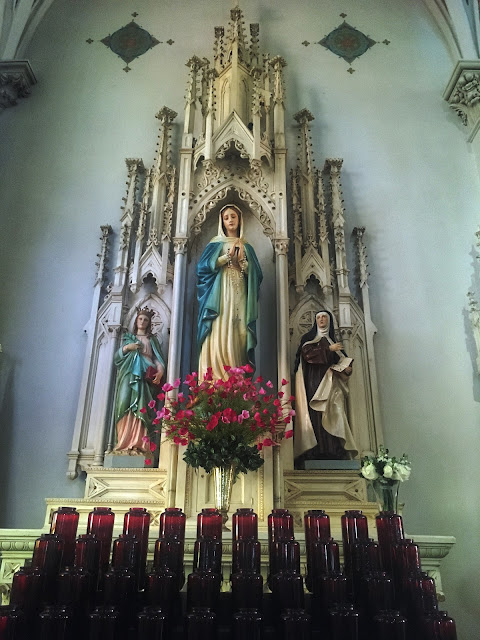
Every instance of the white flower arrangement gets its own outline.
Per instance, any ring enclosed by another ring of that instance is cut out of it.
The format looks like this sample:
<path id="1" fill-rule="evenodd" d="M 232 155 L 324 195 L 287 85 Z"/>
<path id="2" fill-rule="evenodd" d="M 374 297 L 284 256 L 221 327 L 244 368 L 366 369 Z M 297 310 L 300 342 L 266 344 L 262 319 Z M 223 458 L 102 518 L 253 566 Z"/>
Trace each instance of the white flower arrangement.
<path id="1" fill-rule="evenodd" d="M 389 451 L 381 445 L 376 456 L 366 456 L 362 461 L 361 473 L 363 477 L 370 481 L 379 480 L 387 485 L 392 481 L 398 481 L 403 482 L 409 479 L 411 471 L 411 465 L 405 453 L 398 459 L 389 455 Z"/>

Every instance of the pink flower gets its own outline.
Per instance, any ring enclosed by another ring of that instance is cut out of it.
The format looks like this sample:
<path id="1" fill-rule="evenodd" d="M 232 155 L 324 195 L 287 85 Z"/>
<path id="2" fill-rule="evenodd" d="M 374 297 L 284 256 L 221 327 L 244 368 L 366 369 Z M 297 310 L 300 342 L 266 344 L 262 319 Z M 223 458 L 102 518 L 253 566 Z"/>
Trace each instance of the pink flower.
<path id="1" fill-rule="evenodd" d="M 147 411 L 148 410 L 144 407 L 143 406 L 140 410 L 140 413 L 145 414 Z"/>
<path id="2" fill-rule="evenodd" d="M 162 390 L 165 392 L 168 392 L 173 390 L 173 386 L 171 384 L 167 383 L 166 383 L 162 386 Z"/>
<path id="3" fill-rule="evenodd" d="M 249 364 L 248 364 L 244 366 L 243 369 L 246 373 L 253 373 L 253 369 L 251 365 Z"/>
<path id="4" fill-rule="evenodd" d="M 292 394 L 289 398 L 289 400 L 288 400 L 290 403 L 294 401 L 295 399 L 295 398 Z"/>
<path id="5" fill-rule="evenodd" d="M 156 418 L 152 420 L 152 424 L 156 425 L 159 424 L 160 420 L 159 418 Z"/>
<path id="6" fill-rule="evenodd" d="M 266 393 L 266 392 L 263 388 L 262 386 L 259 391 L 260 396 L 261 395 L 265 395 Z"/>
<path id="7" fill-rule="evenodd" d="M 149 401 L 148 405 L 150 408 L 154 408 L 156 403 L 155 402 L 153 399 L 150 401 Z"/>
<path id="8" fill-rule="evenodd" d="M 184 395 L 181 391 L 178 395 L 178 400 L 179 402 L 183 402 L 185 399 Z"/>
<path id="9" fill-rule="evenodd" d="M 150 466 L 152 464 L 152 460 L 150 458 L 146 458 L 145 461 L 145 465 Z"/>
<path id="10" fill-rule="evenodd" d="M 285 438 L 288 439 L 293 437 L 293 429 L 288 429 L 290 430 L 285 431 Z"/>
<path id="11" fill-rule="evenodd" d="M 142 442 L 147 443 L 151 440 L 150 439 L 149 436 L 146 435 L 142 437 Z"/>
<path id="12" fill-rule="evenodd" d="M 296 415 L 295 410 L 294 411 L 293 409 L 289 411 L 289 415 L 291 416 L 295 416 Z"/>
<path id="13" fill-rule="evenodd" d="M 241 414 L 244 419 L 248 419 L 250 416 L 250 415 L 249 411 L 248 411 L 244 409 L 243 411 L 242 409 L 242 414 Z"/>
<path id="14" fill-rule="evenodd" d="M 181 382 L 180 378 L 178 378 L 174 381 L 173 386 L 174 388 L 178 388 L 180 386 Z"/>
<path id="15" fill-rule="evenodd" d="M 157 449 L 157 445 L 154 442 L 150 442 L 149 447 L 151 452 L 153 452 Z"/>
<path id="16" fill-rule="evenodd" d="M 165 393 L 159 393 L 157 396 L 157 398 L 161 401 L 163 401 L 165 398 Z"/>
<path id="17" fill-rule="evenodd" d="M 273 404 L 278 407 L 279 405 L 280 407 L 281 402 L 280 404 L 280 400 L 276 399 L 277 400 L 274 400 Z"/>
<path id="18" fill-rule="evenodd" d="M 288 381 L 286 379 L 282 378 L 281 385 L 284 386 L 288 384 Z"/>
<path id="19" fill-rule="evenodd" d="M 269 380 L 268 382 L 267 380 L 266 386 L 270 388 L 273 388 L 273 383 Z"/>

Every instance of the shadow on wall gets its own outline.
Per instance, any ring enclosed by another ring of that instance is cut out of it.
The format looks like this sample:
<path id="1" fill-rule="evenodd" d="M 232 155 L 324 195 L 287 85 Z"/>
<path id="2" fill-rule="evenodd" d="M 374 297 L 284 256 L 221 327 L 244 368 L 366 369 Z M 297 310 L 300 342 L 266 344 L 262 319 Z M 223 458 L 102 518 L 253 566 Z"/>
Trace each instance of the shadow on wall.
<path id="1" fill-rule="evenodd" d="M 13 384 L 14 362 L 12 358 L 6 353 L 0 351 L 0 427 L 1 433 L 0 460 L 0 513 L 5 513 L 6 504 L 5 503 L 9 490 L 9 484 L 11 457 L 10 453 L 12 448 L 12 437 L 11 426 L 13 423 Z"/>

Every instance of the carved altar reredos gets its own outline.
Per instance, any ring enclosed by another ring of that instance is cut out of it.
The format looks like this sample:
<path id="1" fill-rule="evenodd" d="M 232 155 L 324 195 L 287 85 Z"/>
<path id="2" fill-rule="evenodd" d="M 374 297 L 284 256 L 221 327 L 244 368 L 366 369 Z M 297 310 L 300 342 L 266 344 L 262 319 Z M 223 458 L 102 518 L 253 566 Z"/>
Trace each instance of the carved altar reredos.
<path id="1" fill-rule="evenodd" d="M 113 439 L 111 409 L 114 386 L 113 356 L 120 343 L 121 328 L 131 328 L 137 304 L 155 309 L 154 330 L 168 356 L 167 375 L 170 382 L 196 368 L 195 266 L 200 252 L 215 233 L 219 209 L 226 203 L 234 202 L 244 211 L 245 237 L 254 245 L 265 275 L 260 295 L 258 370 L 274 380 L 293 380 L 293 361 L 301 335 L 311 327 L 315 313 L 323 307 L 335 314 L 337 335 L 355 361 L 348 410 L 354 436 L 361 452 L 375 450 L 382 440 L 379 422 L 373 340 L 375 330 L 370 314 L 363 229 L 356 230 L 359 302 L 351 294 L 345 244 L 345 218 L 341 190 L 341 159 L 328 159 L 322 172 L 315 168 L 309 128 L 314 116 L 305 109 L 295 115 L 299 144 L 296 166 L 291 172 L 287 199 L 284 105 L 286 97 L 283 76 L 284 58 L 259 52 L 259 24 L 251 24 L 248 39 L 242 13 L 238 7 L 231 10 L 228 27 L 215 27 L 213 61 L 194 56 L 187 61 L 188 79 L 181 146 L 177 165 L 171 161 L 170 140 L 175 113 L 164 106 L 157 115 L 160 122 L 158 153 L 152 168 L 146 169 L 140 159 L 129 159 L 127 189 L 120 225 L 118 256 L 111 285 L 104 286 L 110 229 L 103 228 L 102 244 L 91 317 L 86 327 L 87 351 L 69 469 L 70 478 L 80 469 L 98 475 L 106 450 L 111 450 Z M 321 473 L 294 472 L 292 440 L 266 452 L 265 464 L 259 472 L 242 477 L 235 487 L 231 507 L 254 506 L 263 522 L 270 509 L 283 503 L 287 491 L 289 507 L 300 517 L 302 508 L 319 507 L 319 494 L 338 509 L 347 503 L 363 504 L 366 498 L 354 473 L 342 472 L 323 494 Z M 182 506 L 190 517 L 213 501 L 207 473 L 188 470 L 173 446 L 163 443 L 160 456 L 162 503 Z"/>

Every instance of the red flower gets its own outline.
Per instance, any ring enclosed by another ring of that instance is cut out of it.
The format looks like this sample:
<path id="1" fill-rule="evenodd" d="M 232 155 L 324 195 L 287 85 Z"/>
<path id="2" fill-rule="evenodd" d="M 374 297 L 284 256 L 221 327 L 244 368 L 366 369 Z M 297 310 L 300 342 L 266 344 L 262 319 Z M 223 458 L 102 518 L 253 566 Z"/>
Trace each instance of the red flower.
<path id="1" fill-rule="evenodd" d="M 263 441 L 263 446 L 272 446 L 274 444 L 272 439 L 268 438 L 265 438 Z"/>
<path id="2" fill-rule="evenodd" d="M 140 413 L 145 414 L 147 411 L 145 407 L 143 407 L 140 409 Z"/>
<path id="3" fill-rule="evenodd" d="M 286 379 L 282 378 L 281 385 L 284 386 L 288 384 L 288 381 Z"/>
<path id="4" fill-rule="evenodd" d="M 158 394 L 157 397 L 160 401 L 164 401 L 165 397 L 165 393 L 162 392 Z"/>
<path id="5" fill-rule="evenodd" d="M 247 373 L 253 373 L 253 369 L 251 365 L 249 364 L 248 364 L 241 368 Z"/>
<path id="6" fill-rule="evenodd" d="M 150 442 L 149 447 L 151 452 L 153 452 L 157 449 L 157 445 L 154 442 Z"/>
<path id="7" fill-rule="evenodd" d="M 145 461 L 145 465 L 150 466 L 152 464 L 152 460 L 150 458 L 146 458 Z"/>
<path id="8" fill-rule="evenodd" d="M 263 447 L 263 443 L 259 442 L 257 444 L 257 448 L 260 452 L 261 451 Z"/>
<path id="9" fill-rule="evenodd" d="M 285 431 L 285 438 L 288 439 L 293 437 L 293 429 L 289 429 L 288 431 Z"/>
<path id="10" fill-rule="evenodd" d="M 151 399 L 153 400 L 149 401 L 148 405 L 150 408 L 154 408 L 156 403 L 155 404 L 155 400 Z"/>

